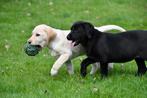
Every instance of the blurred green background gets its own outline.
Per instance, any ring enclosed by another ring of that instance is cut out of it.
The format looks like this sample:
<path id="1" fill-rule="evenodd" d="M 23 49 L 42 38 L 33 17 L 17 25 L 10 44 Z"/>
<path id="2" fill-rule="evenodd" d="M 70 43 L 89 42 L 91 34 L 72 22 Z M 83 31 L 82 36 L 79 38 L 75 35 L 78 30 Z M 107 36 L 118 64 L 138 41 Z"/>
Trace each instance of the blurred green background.
<path id="1" fill-rule="evenodd" d="M 48 52 L 47 48 L 43 50 L 40 54 L 34 57 L 30 57 L 25 54 L 23 49 L 24 45 L 29 37 L 31 36 L 31 32 L 36 25 L 41 24 L 46 24 L 55 28 L 64 29 L 69 29 L 73 22 L 81 20 L 88 21 L 92 23 L 96 26 L 100 26 L 108 24 L 113 24 L 118 25 L 128 30 L 143 29 L 147 29 L 147 0 L 0 0 L 0 98 L 146 98 L 147 94 L 147 79 L 146 75 L 142 77 L 135 77 L 134 75 L 137 70 L 136 64 L 133 61 L 125 64 L 124 68 L 121 67 L 120 64 L 115 64 L 114 69 L 110 73 L 108 78 L 101 80 L 99 72 L 95 76 L 91 76 L 88 74 L 86 78 L 82 79 L 79 74 L 79 65 L 81 61 L 77 58 L 73 62 L 75 70 L 75 75 L 69 76 L 66 70 L 66 67 L 64 66 L 60 69 L 59 74 L 55 77 L 51 77 L 49 74 L 51 68 L 55 60 Z"/>

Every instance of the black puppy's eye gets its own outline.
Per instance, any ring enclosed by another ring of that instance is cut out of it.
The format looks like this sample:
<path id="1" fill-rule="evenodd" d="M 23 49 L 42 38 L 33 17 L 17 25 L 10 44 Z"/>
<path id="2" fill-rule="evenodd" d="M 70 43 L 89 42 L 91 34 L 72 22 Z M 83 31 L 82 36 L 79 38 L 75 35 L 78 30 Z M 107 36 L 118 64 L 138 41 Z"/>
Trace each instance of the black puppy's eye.
<path id="1" fill-rule="evenodd" d="M 40 34 L 36 34 L 36 36 L 40 36 Z"/>

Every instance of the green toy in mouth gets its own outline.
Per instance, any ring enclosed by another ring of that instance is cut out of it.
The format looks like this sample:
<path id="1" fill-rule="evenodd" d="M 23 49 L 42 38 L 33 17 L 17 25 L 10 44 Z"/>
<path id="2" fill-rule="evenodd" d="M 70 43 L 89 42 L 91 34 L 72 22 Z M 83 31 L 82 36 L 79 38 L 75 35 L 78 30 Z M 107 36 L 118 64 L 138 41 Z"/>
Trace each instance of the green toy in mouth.
<path id="1" fill-rule="evenodd" d="M 39 45 L 33 45 L 26 43 L 28 44 L 25 44 L 24 50 L 26 54 L 30 56 L 34 56 L 38 54 L 41 49 L 41 46 Z"/>

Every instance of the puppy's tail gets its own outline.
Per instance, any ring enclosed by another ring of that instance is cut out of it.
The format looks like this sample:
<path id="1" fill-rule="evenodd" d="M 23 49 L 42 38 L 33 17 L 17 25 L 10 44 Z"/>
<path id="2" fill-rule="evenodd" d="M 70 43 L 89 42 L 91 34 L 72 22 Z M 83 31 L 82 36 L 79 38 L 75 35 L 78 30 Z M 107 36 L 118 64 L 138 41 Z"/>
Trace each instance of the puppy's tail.
<path id="1" fill-rule="evenodd" d="M 102 32 L 106 32 L 112 30 L 117 30 L 123 32 L 127 31 L 126 30 L 119 26 L 115 25 L 107 25 L 103 26 L 97 27 L 94 28 Z"/>

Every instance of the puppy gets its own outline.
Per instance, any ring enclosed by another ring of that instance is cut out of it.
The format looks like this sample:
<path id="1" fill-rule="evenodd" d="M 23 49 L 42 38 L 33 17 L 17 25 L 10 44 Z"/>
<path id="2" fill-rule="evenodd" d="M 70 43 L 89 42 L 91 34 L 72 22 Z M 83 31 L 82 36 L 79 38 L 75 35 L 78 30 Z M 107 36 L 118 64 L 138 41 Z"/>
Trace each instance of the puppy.
<path id="1" fill-rule="evenodd" d="M 88 57 L 82 61 L 81 66 L 81 74 L 84 78 L 86 75 L 86 69 L 88 65 L 96 62 L 100 62 L 100 72 L 102 76 L 107 76 L 108 74 L 108 63 L 116 62 L 117 63 L 121 63 L 130 61 L 134 59 L 135 59 L 138 69 L 137 75 L 141 75 L 145 74 L 146 70 L 145 62 L 143 61 L 147 60 L 147 31 L 139 30 L 129 31 L 121 33 L 114 34 L 110 33 L 102 33 L 102 32 L 95 29 L 93 25 L 87 22 L 77 22 L 73 24 L 71 28 L 71 32 L 68 34 L 67 39 L 70 40 L 75 43 L 75 46 L 79 44 L 80 43 L 84 48 Z"/>
<path id="2" fill-rule="evenodd" d="M 42 24 L 35 27 L 32 32 L 32 36 L 28 39 L 28 43 L 32 45 L 37 45 L 41 47 L 42 48 L 46 47 L 49 48 L 51 55 L 57 58 L 56 62 L 54 63 L 51 69 L 51 72 L 50 72 L 52 76 L 57 75 L 58 72 L 61 66 L 65 63 L 67 65 L 67 69 L 69 74 L 73 74 L 74 72 L 73 67 L 71 62 L 71 58 L 72 59 L 79 56 L 83 55 L 85 52 L 85 51 L 81 45 L 77 45 L 76 47 L 73 47 L 72 43 L 66 39 L 67 34 L 69 34 L 70 30 L 63 30 L 54 28 L 44 24 Z M 104 25 L 106 26 L 96 27 L 95 28 L 103 32 L 104 31 L 114 30 L 125 31 L 124 29 L 118 26 L 114 25 Z M 98 68 L 99 63 L 95 63 L 94 65 L 93 63 L 92 69 L 90 73 L 90 74 L 94 74 Z M 113 63 L 110 63 L 109 66 L 111 68 L 113 67 Z"/>

